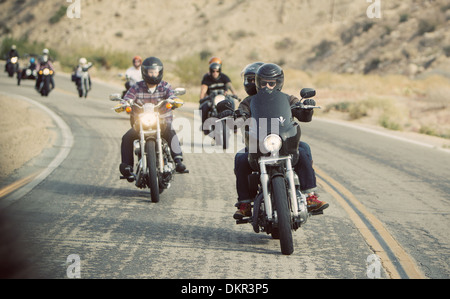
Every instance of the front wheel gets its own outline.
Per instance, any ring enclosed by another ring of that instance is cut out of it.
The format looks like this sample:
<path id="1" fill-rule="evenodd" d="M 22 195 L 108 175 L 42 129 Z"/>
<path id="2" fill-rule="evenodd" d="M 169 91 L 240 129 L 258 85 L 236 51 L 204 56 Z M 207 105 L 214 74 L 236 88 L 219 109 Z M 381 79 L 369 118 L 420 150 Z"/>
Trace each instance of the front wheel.
<path id="1" fill-rule="evenodd" d="M 286 184 L 284 178 L 280 176 L 277 176 L 272 179 L 272 195 L 275 203 L 275 207 L 277 212 L 278 224 L 278 236 L 280 240 L 281 251 L 283 255 L 288 255 L 292 254 L 294 250 L 293 246 L 293 242 L 291 226 L 291 218 L 286 188 Z"/>
<path id="2" fill-rule="evenodd" d="M 146 143 L 147 162 L 148 172 L 148 185 L 150 189 L 151 199 L 151 201 L 155 203 L 159 202 L 159 187 L 157 171 L 156 156 L 156 144 L 154 140 L 147 140 Z"/>

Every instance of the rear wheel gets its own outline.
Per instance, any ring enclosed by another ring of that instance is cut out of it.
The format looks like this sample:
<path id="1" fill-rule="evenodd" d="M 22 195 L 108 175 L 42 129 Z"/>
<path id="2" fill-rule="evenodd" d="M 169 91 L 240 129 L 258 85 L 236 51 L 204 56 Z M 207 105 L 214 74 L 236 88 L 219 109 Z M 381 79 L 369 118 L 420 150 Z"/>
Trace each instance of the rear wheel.
<path id="1" fill-rule="evenodd" d="M 284 178 L 280 176 L 277 176 L 272 179 L 272 195 L 275 203 L 275 207 L 277 212 L 278 223 L 277 227 L 278 229 L 278 236 L 280 240 L 281 251 L 283 255 L 288 255 L 292 254 L 294 250 L 293 246 L 293 242 L 291 226 L 291 219 L 285 182 Z"/>
<path id="2" fill-rule="evenodd" d="M 147 162 L 148 172 L 148 185 L 150 189 L 151 197 L 151 201 L 155 203 L 159 202 L 159 186 L 157 172 L 155 144 L 155 140 L 148 140 L 146 143 Z"/>

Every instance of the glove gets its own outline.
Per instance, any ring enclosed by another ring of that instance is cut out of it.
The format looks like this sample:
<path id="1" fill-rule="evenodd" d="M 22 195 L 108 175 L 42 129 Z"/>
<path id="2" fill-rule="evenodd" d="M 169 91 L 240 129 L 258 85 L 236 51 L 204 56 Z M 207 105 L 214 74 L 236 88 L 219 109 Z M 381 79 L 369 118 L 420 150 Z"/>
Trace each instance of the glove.
<path id="1" fill-rule="evenodd" d="M 183 106 L 184 103 L 183 100 L 182 100 L 178 98 L 174 98 L 175 101 L 177 101 L 173 103 L 173 107 L 176 108 L 181 108 L 179 107 Z"/>
<path id="2" fill-rule="evenodd" d="M 313 99 L 307 99 L 303 101 L 303 105 L 308 106 L 315 106 L 316 104 L 315 100 Z"/>
<path id="3" fill-rule="evenodd" d="M 241 117 L 246 118 L 247 118 L 248 115 L 244 112 L 241 110 L 239 109 L 235 111 L 234 114 L 234 119 L 243 118 Z"/>
<path id="4" fill-rule="evenodd" d="M 226 110 L 222 112 L 217 116 L 220 118 L 222 118 L 230 116 L 234 118 L 234 111 L 232 110 Z"/>
<path id="5" fill-rule="evenodd" d="M 114 112 L 120 113 L 124 111 L 124 109 L 122 105 L 123 104 L 117 104 L 114 109 L 116 111 Z"/>

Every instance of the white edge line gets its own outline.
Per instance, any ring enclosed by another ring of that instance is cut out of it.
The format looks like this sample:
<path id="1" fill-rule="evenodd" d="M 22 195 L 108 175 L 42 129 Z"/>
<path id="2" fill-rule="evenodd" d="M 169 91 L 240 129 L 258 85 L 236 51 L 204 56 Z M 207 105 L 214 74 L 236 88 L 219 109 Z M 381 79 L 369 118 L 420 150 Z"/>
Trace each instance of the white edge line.
<path id="1" fill-rule="evenodd" d="M 35 178 L 29 183 L 2 199 L 3 204 L 8 205 L 18 200 L 24 196 L 28 193 L 35 187 L 39 184 L 59 166 L 67 157 L 73 147 L 74 139 L 70 128 L 65 121 L 54 112 L 42 104 L 24 96 L 18 95 L 13 94 L 13 95 L 0 92 L 3 95 L 24 100 L 36 106 L 47 113 L 53 120 L 57 126 L 60 130 L 62 137 L 62 144 L 59 152 L 46 168 Z"/>
<path id="2" fill-rule="evenodd" d="M 363 127 L 357 125 L 351 124 L 341 121 L 332 120 L 321 118 L 316 118 L 316 120 L 339 125 L 352 128 L 370 133 L 397 140 L 410 143 L 421 146 L 429 148 L 433 148 L 450 154 L 450 150 L 437 146 L 422 142 L 410 139 L 403 137 L 393 135 L 386 132 L 382 132 L 377 130 L 372 129 Z"/>

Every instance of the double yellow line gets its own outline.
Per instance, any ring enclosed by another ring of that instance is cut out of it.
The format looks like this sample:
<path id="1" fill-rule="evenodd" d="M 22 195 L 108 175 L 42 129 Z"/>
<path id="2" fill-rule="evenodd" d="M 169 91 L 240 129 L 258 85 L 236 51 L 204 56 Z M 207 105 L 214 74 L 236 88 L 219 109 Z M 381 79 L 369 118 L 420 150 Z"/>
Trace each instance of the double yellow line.
<path id="1" fill-rule="evenodd" d="M 412 259 L 386 229 L 380 221 L 361 204 L 351 192 L 321 170 L 315 167 L 318 183 L 328 193 L 334 197 L 347 213 L 362 235 L 369 246 L 380 259 L 384 268 L 390 277 L 394 279 L 403 279 L 407 278 L 414 279 L 425 279 L 424 274 L 420 272 L 415 263 Z"/>

